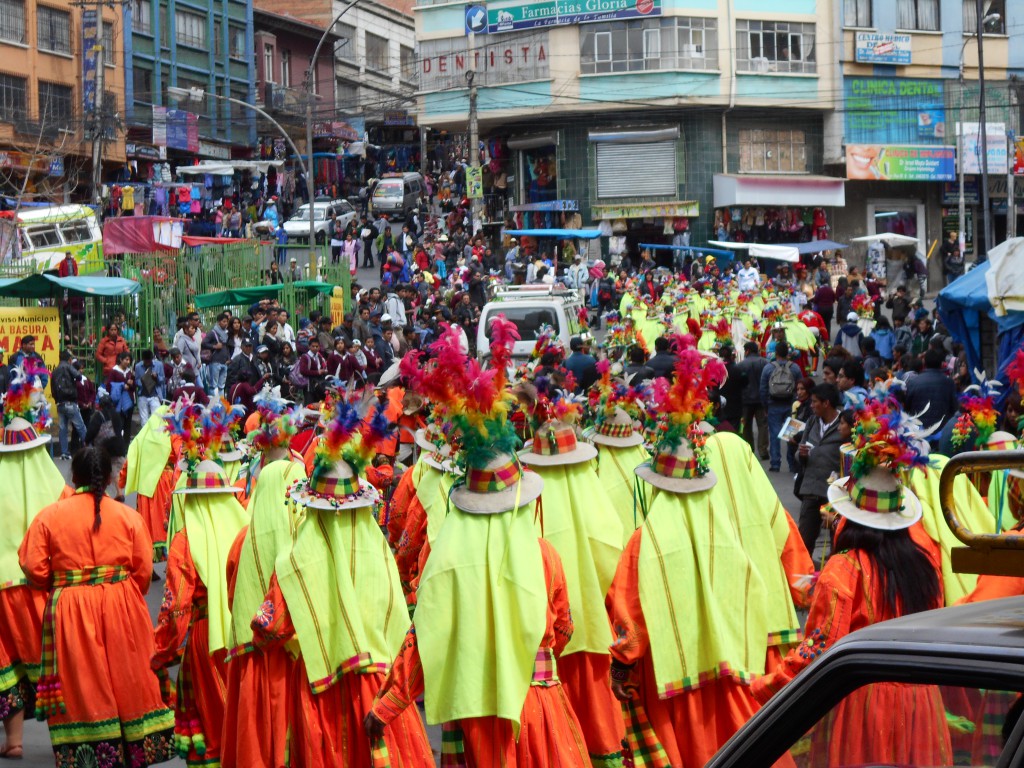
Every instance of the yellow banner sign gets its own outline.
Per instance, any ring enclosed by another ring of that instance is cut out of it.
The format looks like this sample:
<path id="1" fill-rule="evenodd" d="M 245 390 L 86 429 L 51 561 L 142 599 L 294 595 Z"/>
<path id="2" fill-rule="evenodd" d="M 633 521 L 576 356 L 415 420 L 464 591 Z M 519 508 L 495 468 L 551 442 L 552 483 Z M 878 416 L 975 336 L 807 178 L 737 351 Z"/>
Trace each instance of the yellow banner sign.
<path id="1" fill-rule="evenodd" d="M 36 338 L 36 351 L 42 358 L 46 366 L 51 372 L 59 364 L 60 340 L 59 308 L 55 307 L 8 307 L 0 309 L 0 346 L 5 350 L 7 358 L 19 350 L 21 339 L 28 334 Z"/>

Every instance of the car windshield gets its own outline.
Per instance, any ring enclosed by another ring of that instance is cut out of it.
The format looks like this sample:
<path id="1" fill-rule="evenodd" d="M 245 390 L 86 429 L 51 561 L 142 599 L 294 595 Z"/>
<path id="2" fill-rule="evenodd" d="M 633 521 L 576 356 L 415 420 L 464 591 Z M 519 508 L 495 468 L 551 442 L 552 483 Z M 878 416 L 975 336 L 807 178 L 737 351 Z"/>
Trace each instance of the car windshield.
<path id="1" fill-rule="evenodd" d="M 401 197 L 403 188 L 401 180 L 386 180 L 379 182 L 374 191 L 374 198 L 391 197 Z"/>
<path id="2" fill-rule="evenodd" d="M 292 217 L 292 221 L 304 220 L 308 221 L 309 217 L 309 209 L 308 205 L 302 205 L 295 213 Z M 323 206 L 317 205 L 314 207 L 315 217 L 316 220 L 325 220 L 328 209 L 326 205 Z"/>
<path id="3" fill-rule="evenodd" d="M 541 325 L 547 325 L 557 328 L 558 322 L 555 310 L 549 307 L 518 307 L 504 303 L 499 311 L 494 314 L 502 314 L 510 321 L 514 323 L 520 335 L 520 340 L 524 342 L 529 341 L 536 341 Z M 490 323 L 487 327 L 487 337 L 490 338 Z"/>

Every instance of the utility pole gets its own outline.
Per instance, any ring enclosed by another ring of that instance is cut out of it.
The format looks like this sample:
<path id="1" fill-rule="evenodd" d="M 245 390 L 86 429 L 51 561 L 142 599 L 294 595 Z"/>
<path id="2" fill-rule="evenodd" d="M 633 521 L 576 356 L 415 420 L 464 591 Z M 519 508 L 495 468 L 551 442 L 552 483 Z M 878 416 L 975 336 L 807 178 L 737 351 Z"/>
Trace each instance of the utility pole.
<path id="1" fill-rule="evenodd" d="M 92 118 L 90 122 L 92 133 L 92 200 L 100 214 L 102 201 L 102 158 L 106 118 L 104 92 L 104 36 L 103 3 L 98 1 L 95 5 L 96 11 L 96 42 L 94 47 L 96 67 L 95 86 L 95 94 L 92 107 Z"/>
<path id="2" fill-rule="evenodd" d="M 979 90 L 979 127 L 981 150 L 981 188 L 985 241 L 985 252 L 978 250 L 977 261 L 987 260 L 987 251 L 994 247 L 988 184 L 988 175 L 986 109 L 983 42 L 986 19 L 983 8 L 983 0 L 976 0 Z"/>
<path id="3" fill-rule="evenodd" d="M 469 88 L 469 166 L 474 169 L 479 169 L 479 141 L 477 103 L 478 96 L 474 69 L 466 72 L 466 78 Z M 470 197 L 471 215 L 471 234 L 475 236 L 478 225 L 480 202 L 479 198 Z M 470 33 L 469 38 L 470 54 L 470 61 L 472 61 L 475 53 L 473 44 L 474 34 Z M 468 192 L 468 173 L 467 178 L 467 194 Z"/>

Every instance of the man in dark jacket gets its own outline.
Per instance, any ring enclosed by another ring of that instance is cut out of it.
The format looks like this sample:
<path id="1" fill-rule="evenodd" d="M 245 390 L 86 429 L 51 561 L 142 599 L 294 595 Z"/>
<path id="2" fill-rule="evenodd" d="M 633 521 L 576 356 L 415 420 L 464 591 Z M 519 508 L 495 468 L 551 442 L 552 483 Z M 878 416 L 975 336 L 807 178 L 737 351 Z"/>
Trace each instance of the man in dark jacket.
<path id="1" fill-rule="evenodd" d="M 72 365 L 73 355 L 69 350 L 61 350 L 60 355 L 60 362 L 53 372 L 50 384 L 52 396 L 56 405 L 59 421 L 60 460 L 70 459 L 69 446 L 69 423 L 78 435 L 79 439 L 85 441 L 86 427 L 78 405 L 77 383 L 82 374 Z"/>
<path id="2" fill-rule="evenodd" d="M 642 348 L 638 346 L 633 346 L 628 349 L 629 364 L 624 367 L 623 374 L 627 378 L 630 385 L 635 386 L 649 381 L 656 377 L 654 372 L 646 363 L 646 356 Z"/>
<path id="3" fill-rule="evenodd" d="M 226 312 L 221 312 L 212 328 L 207 333 L 201 343 L 201 350 L 208 353 L 207 370 L 207 390 L 216 397 L 224 393 L 226 384 L 227 365 L 231 353 L 228 342 L 228 328 L 230 321 L 230 315 Z"/>
<path id="4" fill-rule="evenodd" d="M 674 377 L 674 367 L 676 363 L 676 355 L 671 352 L 669 339 L 664 336 L 656 338 L 654 343 L 655 349 L 655 355 L 647 362 L 647 366 L 653 371 L 655 377 L 663 377 L 671 382 Z"/>
<path id="5" fill-rule="evenodd" d="M 766 410 L 760 399 L 760 381 L 761 375 L 768 362 L 760 353 L 758 343 L 749 340 L 744 346 L 745 357 L 736 367 L 746 383 L 742 393 L 742 411 L 743 437 L 763 461 L 769 457 L 767 418 Z M 755 447 L 753 430 L 755 421 L 757 425 L 757 443 Z"/>
<path id="6" fill-rule="evenodd" d="M 735 359 L 735 351 L 731 344 L 726 344 L 721 349 L 719 354 L 726 366 L 727 374 L 726 382 L 717 389 L 717 394 L 720 399 L 718 406 L 718 431 L 728 431 L 738 433 L 741 427 L 743 410 L 743 393 L 746 383 L 743 373 Z"/>
<path id="7" fill-rule="evenodd" d="M 575 336 L 570 341 L 571 355 L 564 361 L 564 367 L 573 374 L 576 381 L 575 393 L 585 392 L 599 379 L 596 367 L 596 359 L 589 352 L 589 345 L 581 337 Z"/>
<path id="8" fill-rule="evenodd" d="M 240 374 L 245 370 L 248 374 L 247 381 L 256 382 L 260 377 L 253 353 L 253 344 L 251 338 L 244 338 L 241 344 L 241 353 L 232 358 L 227 368 L 225 394 L 230 393 L 233 388 L 240 380 Z"/>
<path id="9" fill-rule="evenodd" d="M 905 407 L 906 412 L 919 417 L 925 430 L 937 426 L 930 439 L 934 442 L 938 442 L 940 429 L 945 423 L 958 409 L 957 390 L 954 382 L 942 369 L 944 358 L 943 352 L 930 348 L 924 354 L 924 362 L 925 370 L 911 379 L 906 388 L 907 393 Z"/>
<path id="10" fill-rule="evenodd" d="M 818 384 L 811 392 L 811 408 L 814 414 L 808 421 L 802 433 L 795 438 L 798 445 L 798 454 L 802 467 L 797 493 L 802 502 L 798 523 L 799 530 L 804 543 L 812 558 L 818 537 L 822 530 L 821 507 L 827 503 L 827 492 L 830 476 L 839 473 L 841 464 L 840 447 L 843 442 L 839 428 L 839 405 L 842 398 L 837 387 L 830 384 Z"/>
<path id="11" fill-rule="evenodd" d="M 775 472 L 781 469 L 781 442 L 778 436 L 786 420 L 792 414 L 792 405 L 795 395 L 796 384 L 802 377 L 798 366 L 789 360 L 789 344 L 785 341 L 779 341 L 775 347 L 775 358 L 763 369 L 760 380 L 760 389 L 761 399 L 767 410 L 768 434 L 770 462 L 769 471 Z M 776 370 L 780 370 L 780 376 L 785 376 L 785 382 L 775 376 Z M 791 466 L 787 469 L 795 475 L 797 467 Z"/>

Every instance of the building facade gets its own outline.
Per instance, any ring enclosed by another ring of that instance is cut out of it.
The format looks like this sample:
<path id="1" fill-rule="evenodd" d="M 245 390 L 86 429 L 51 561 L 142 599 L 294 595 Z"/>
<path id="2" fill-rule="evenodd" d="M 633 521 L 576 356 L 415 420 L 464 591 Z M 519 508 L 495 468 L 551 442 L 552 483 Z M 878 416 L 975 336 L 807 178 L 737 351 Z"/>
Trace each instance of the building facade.
<path id="1" fill-rule="evenodd" d="M 124 54 L 129 148 L 135 150 L 139 158 L 151 159 L 154 148 L 160 158 L 176 163 L 188 163 L 200 156 L 219 160 L 249 157 L 256 138 L 256 123 L 253 111 L 211 97 L 201 104 L 181 104 L 168 96 L 168 88 L 192 88 L 249 103 L 255 102 L 255 66 L 253 50 L 253 10 L 251 0 L 132 0 L 123 5 L 125 36 Z"/>
<path id="2" fill-rule="evenodd" d="M 964 171 L 966 253 L 970 259 L 985 249 L 980 173 L 979 110 L 981 91 L 978 66 L 977 4 L 972 0 L 841 0 L 841 58 L 843 109 L 830 126 L 826 166 L 847 177 L 847 205 L 836 227 L 839 239 L 890 231 L 919 238 L 919 250 L 928 254 L 949 232 L 959 230 L 960 166 Z M 1024 188 L 1015 189 L 1014 173 L 1024 173 L 1024 148 L 1018 150 L 1014 137 L 1020 133 L 1019 92 L 1014 79 L 1024 75 L 1024 6 L 999 0 L 983 0 L 983 43 L 989 179 L 994 244 L 1002 241 L 1016 224 L 1016 216 L 1007 217 L 1009 191 L 1020 201 Z M 939 259 L 930 259 L 932 278 L 942 277 Z M 958 128 L 963 128 L 958 162 Z"/>
<path id="3" fill-rule="evenodd" d="M 785 242 L 826 227 L 834 209 L 843 205 L 843 180 L 823 177 L 824 124 L 834 109 L 837 80 L 832 3 L 825 0 L 796 0 L 780 5 L 757 0 L 669 2 L 665 0 L 615 0 L 565 10 L 553 3 L 504 0 L 488 4 L 474 19 L 474 8 L 425 1 L 415 7 L 420 69 L 419 120 L 434 130 L 465 131 L 469 104 L 468 72 L 478 91 L 480 135 L 485 140 L 484 185 L 489 192 L 488 215 L 494 220 L 514 213 L 518 224 L 544 225 L 604 223 L 616 235 L 611 246 L 636 254 L 641 245 L 685 241 L 704 243 L 717 237 Z"/>
<path id="4" fill-rule="evenodd" d="M 123 32 L 119 15 L 104 6 L 102 44 L 106 64 L 102 68 L 102 98 L 98 98 L 97 54 L 100 41 L 96 14 L 98 6 L 80 6 L 64 0 L 42 3 L 31 0 L 3 0 L 0 7 L 0 194 L 19 198 L 23 189 L 25 199 L 58 202 L 91 200 L 93 136 L 99 135 L 103 162 L 108 170 L 123 160 L 125 146 L 119 126 L 124 110 L 124 70 L 119 56 L 123 46 Z"/>

